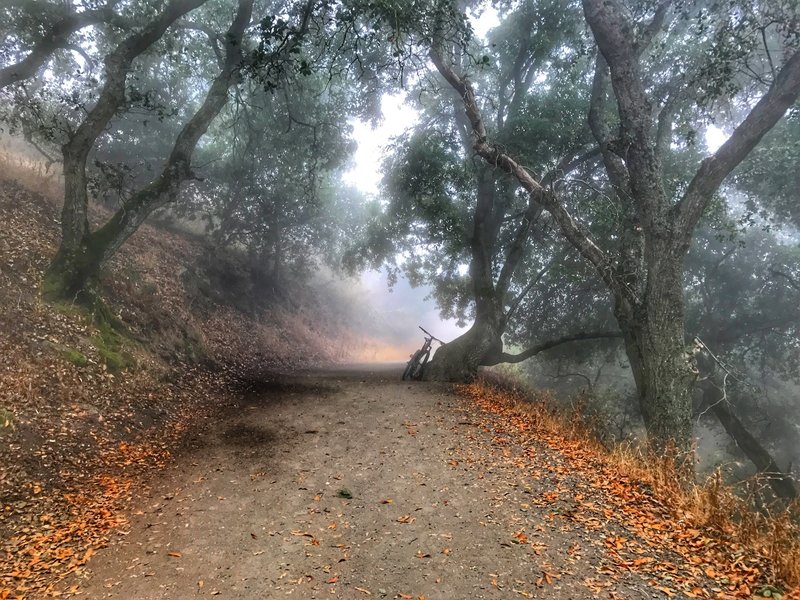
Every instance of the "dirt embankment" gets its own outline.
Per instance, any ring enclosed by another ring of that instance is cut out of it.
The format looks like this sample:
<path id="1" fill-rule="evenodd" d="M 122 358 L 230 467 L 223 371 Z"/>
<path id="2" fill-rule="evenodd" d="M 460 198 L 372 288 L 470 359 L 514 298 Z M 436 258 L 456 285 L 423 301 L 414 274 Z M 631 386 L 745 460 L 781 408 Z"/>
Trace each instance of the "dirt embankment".
<path id="1" fill-rule="evenodd" d="M 348 334 L 328 325 L 332 321 L 314 313 L 316 304 L 308 300 L 300 311 L 261 290 L 240 286 L 232 294 L 208 294 L 216 286 L 215 273 L 226 272 L 229 286 L 239 283 L 231 269 L 215 268 L 215 257 L 236 265 L 236 256 L 210 255 L 204 241 L 146 225 L 131 239 L 105 271 L 100 287 L 107 312 L 91 314 L 67 302 L 55 307 L 40 300 L 40 282 L 59 240 L 58 198 L 35 193 L 22 184 L 0 180 L 0 448 L 0 594 L 40 597 L 61 577 L 82 567 L 104 540 L 108 528 L 118 523 L 118 509 L 125 504 L 140 475 L 166 464 L 189 430 L 210 418 L 260 372 L 283 371 L 341 360 L 348 346 Z M 102 208 L 92 207 L 91 216 L 97 223 L 108 216 Z"/>

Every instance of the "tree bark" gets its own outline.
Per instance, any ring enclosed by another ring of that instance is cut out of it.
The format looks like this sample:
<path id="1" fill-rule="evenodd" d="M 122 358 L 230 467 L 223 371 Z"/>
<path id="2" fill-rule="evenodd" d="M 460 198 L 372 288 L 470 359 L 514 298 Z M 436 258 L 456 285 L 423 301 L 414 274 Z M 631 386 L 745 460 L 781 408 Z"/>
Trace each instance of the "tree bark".
<path id="1" fill-rule="evenodd" d="M 423 380 L 427 381 L 468 382 L 476 377 L 479 367 L 491 363 L 490 357 L 502 351 L 502 331 L 497 323 L 489 319 L 477 319 L 468 331 L 454 340 L 438 348 L 432 359 L 425 367 L 423 373 Z"/>
<path id="2" fill-rule="evenodd" d="M 498 355 L 493 360 L 490 356 L 484 366 L 492 366 L 498 364 L 515 364 L 526 360 L 540 353 L 564 344 L 573 342 L 600 339 L 615 339 L 622 338 L 623 334 L 618 331 L 595 331 L 593 332 L 581 332 L 564 336 L 560 338 L 545 341 L 537 344 L 517 354 L 502 353 Z"/>
<path id="3" fill-rule="evenodd" d="M 625 247 L 616 260 L 596 243 L 588 229 L 574 218 L 557 194 L 500 147 L 489 142 L 486 127 L 470 81 L 446 61 L 442 46 L 434 38 L 429 58 L 461 99 L 472 131 L 474 152 L 495 168 L 514 176 L 533 201 L 551 214 L 565 237 L 595 269 L 609 289 L 639 393 L 641 407 L 651 444 L 659 451 L 673 445 L 678 452 L 689 451 L 692 444 L 692 400 L 696 372 L 687 353 L 684 336 L 683 263 L 699 217 L 725 177 L 739 164 L 800 94 L 800 51 L 789 57 L 768 91 L 725 144 L 702 164 L 680 202 L 674 205 L 664 192 L 662 166 L 651 103 L 641 73 L 640 57 L 666 21 L 670 0 L 659 3 L 652 21 L 640 32 L 619 0 L 583 0 L 584 13 L 600 51 L 596 67 L 589 122 L 604 158 L 607 173 L 626 211 L 626 222 L 620 235 Z M 619 120 L 619 139 L 610 139 L 611 133 L 602 120 L 608 82 L 616 97 Z"/>
<path id="4" fill-rule="evenodd" d="M 177 19 L 208 1 L 206 0 L 172 0 L 161 13 L 139 31 L 127 37 L 105 59 L 105 81 L 97 102 L 80 125 L 62 148 L 65 189 L 64 203 L 62 211 L 62 239 L 58 252 L 46 274 L 43 292 L 47 298 L 74 298 L 81 291 L 97 259 L 102 260 L 98 253 L 98 240 L 91 240 L 87 214 L 88 202 L 86 165 L 89 154 L 95 142 L 121 107 L 125 104 L 126 80 L 134 59 L 151 47 Z"/>
<path id="5" fill-rule="evenodd" d="M 502 352 L 502 336 L 505 326 L 502 297 L 494 285 L 492 264 L 493 252 L 496 242 L 496 232 L 493 221 L 497 188 L 496 173 L 490 167 L 478 168 L 476 176 L 477 198 L 476 207 L 473 217 L 473 230 L 470 245 L 471 254 L 470 271 L 476 317 L 473 326 L 464 334 L 455 340 L 437 349 L 430 363 L 424 367 L 423 380 L 452 381 L 468 382 L 475 377 L 479 366 L 485 364 L 487 355 Z"/>

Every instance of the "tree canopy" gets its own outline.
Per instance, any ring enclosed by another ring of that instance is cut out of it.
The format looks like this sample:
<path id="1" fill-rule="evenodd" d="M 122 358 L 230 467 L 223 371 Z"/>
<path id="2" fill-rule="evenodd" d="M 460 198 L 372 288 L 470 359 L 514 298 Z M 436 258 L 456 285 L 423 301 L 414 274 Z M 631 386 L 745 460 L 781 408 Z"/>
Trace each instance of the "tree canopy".
<path id="1" fill-rule="evenodd" d="M 794 380 L 800 355 L 797 172 L 800 149 L 800 7 L 792 0 L 757 2 L 738 0 L 522 0 L 516 1 L 394 0 L 169 0 L 18 2 L 0 9 L 0 29 L 7 39 L 0 47 L 0 120 L 64 170 L 62 240 L 44 285 L 49 298 L 91 296 L 92 282 L 103 265 L 147 217 L 165 208 L 178 218 L 201 222 L 212 243 L 240 248 L 271 273 L 311 271 L 323 262 L 336 268 L 386 267 L 430 287 L 443 315 L 471 324 L 466 334 L 440 348 L 423 375 L 431 379 L 471 379 L 481 366 L 515 363 L 568 344 L 574 360 L 588 362 L 601 351 L 625 356 L 651 442 L 659 449 L 689 450 L 699 383 L 734 366 L 772 388 Z M 340 181 L 353 156 L 352 119 L 376 120 L 382 94 L 401 91 L 419 118 L 373 166 L 385 174 L 380 195 L 370 200 Z M 86 210 L 91 196 L 114 211 L 104 225 L 90 225 Z M 485 36 L 476 35 L 472 25 L 491 12 L 498 22 Z"/>

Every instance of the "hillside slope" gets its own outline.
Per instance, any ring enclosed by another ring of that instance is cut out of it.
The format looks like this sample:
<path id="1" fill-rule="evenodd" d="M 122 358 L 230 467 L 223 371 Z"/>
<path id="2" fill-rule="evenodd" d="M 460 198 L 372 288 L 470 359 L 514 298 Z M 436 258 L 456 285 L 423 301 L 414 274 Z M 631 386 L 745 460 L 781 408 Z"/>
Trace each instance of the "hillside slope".
<path id="1" fill-rule="evenodd" d="M 107 311 L 97 315 L 71 305 L 50 306 L 39 298 L 41 275 L 55 251 L 59 234 L 57 200 L 35 192 L 16 182 L 0 180 L 0 375 L 0 537 L 3 543 L 0 588 L 36 597 L 57 579 L 81 566 L 102 543 L 106 529 L 120 520 L 118 510 L 136 480 L 165 464 L 189 431 L 211 418 L 247 385 L 262 374 L 339 361 L 346 356 L 353 337 L 333 320 L 312 290 L 297 282 L 291 289 L 291 300 L 283 288 L 269 295 L 248 285 L 246 272 L 233 271 L 238 257 L 211 254 L 201 240 L 145 225 L 113 260 L 100 285 Z M 93 208 L 93 218 L 103 217 L 103 209 Z M 221 271 L 229 278 L 224 284 L 217 279 Z"/>

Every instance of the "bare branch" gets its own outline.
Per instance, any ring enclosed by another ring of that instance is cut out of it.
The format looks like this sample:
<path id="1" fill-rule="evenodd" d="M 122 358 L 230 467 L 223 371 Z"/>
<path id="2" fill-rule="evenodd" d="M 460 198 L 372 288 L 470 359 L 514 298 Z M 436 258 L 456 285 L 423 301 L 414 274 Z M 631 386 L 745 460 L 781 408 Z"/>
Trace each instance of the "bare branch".
<path id="1" fill-rule="evenodd" d="M 539 283 L 557 259 L 559 260 L 563 258 L 563 254 L 555 256 L 549 261 L 523 289 L 511 303 L 506 313 L 505 318 L 508 322 L 513 316 L 523 300 L 534 286 Z"/>
<path id="2" fill-rule="evenodd" d="M 768 271 L 772 274 L 778 277 L 785 279 L 790 287 L 794 288 L 795 290 L 800 291 L 800 281 L 799 281 L 790 275 L 775 268 L 772 268 Z"/>
<path id="3" fill-rule="evenodd" d="M 579 341 L 598 339 L 613 339 L 622 338 L 622 333 L 618 331 L 596 331 L 594 332 L 582 332 L 547 341 L 533 346 L 518 354 L 501 353 L 498 358 L 493 364 L 510 363 L 518 363 L 523 361 L 542 352 L 564 344 Z"/>

